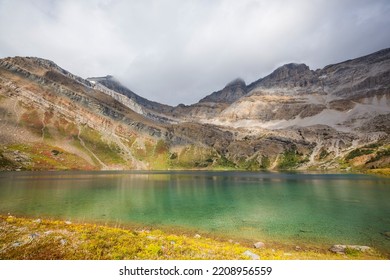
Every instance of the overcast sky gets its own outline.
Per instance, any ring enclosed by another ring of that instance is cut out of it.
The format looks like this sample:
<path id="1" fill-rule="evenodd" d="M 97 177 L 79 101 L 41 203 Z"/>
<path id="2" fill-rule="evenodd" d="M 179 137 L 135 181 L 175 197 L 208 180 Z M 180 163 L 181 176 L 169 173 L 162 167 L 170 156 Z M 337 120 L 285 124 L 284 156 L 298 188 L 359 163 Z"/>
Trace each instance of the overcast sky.
<path id="1" fill-rule="evenodd" d="M 63 68 L 84 78 L 111 74 L 136 93 L 151 100 L 173 105 L 181 103 L 191 104 L 214 91 L 221 89 L 230 81 L 238 77 L 243 78 L 247 84 L 272 72 L 276 68 L 288 62 L 306 63 L 312 69 L 322 68 L 326 65 L 371 53 L 390 46 L 390 0 L 312 0 L 308 1 L 260 0 L 198 0 L 138 0 L 65 1 L 47 0 L 38 1 L 0 0 L 0 57 L 13 56 L 36 56 L 52 60 Z"/>

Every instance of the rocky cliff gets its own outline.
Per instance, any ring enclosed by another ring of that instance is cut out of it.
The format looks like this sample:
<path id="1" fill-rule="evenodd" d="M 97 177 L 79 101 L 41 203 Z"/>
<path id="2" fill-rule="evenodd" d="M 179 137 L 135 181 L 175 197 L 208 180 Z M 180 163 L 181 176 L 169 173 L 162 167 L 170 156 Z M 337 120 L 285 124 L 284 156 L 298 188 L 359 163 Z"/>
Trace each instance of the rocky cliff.
<path id="1" fill-rule="evenodd" d="M 269 75 L 248 85 L 240 79 L 229 82 L 223 90 L 216 91 L 190 106 L 181 105 L 173 107 L 148 100 L 137 95 L 111 76 L 83 79 L 72 74 L 50 61 L 38 58 L 26 57 L 5 58 L 0 60 L 0 169 L 6 170 L 77 169 L 133 169 L 234 168 L 254 170 L 263 169 L 365 169 L 389 168 L 390 156 L 389 134 L 390 104 L 390 48 L 366 56 L 325 67 L 314 71 L 304 64 L 287 64 L 280 67 Z"/>

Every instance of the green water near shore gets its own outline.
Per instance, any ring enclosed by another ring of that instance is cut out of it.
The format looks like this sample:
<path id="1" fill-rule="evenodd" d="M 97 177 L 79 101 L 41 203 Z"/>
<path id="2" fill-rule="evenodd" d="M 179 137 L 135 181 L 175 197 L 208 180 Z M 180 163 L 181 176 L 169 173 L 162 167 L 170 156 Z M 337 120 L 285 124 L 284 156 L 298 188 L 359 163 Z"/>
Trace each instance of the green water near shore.
<path id="1" fill-rule="evenodd" d="M 75 172 L 0 172 L 0 213 L 34 217 L 57 218 L 93 222 L 127 224 L 139 224 L 156 228 L 178 228 L 235 238 L 259 240 L 284 241 L 289 243 L 332 244 L 354 244 L 372 246 L 390 254 L 390 238 L 383 233 L 390 232 L 390 179 L 364 175 L 342 174 L 261 173 L 249 172 L 173 171 L 149 172 L 145 171 L 121 172 Z"/>

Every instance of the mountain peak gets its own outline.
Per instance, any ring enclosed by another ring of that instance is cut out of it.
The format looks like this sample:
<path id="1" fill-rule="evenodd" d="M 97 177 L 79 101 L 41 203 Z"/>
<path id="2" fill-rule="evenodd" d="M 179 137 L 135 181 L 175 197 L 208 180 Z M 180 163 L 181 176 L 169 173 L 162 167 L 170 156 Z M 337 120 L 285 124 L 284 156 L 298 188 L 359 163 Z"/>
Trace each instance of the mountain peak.
<path id="1" fill-rule="evenodd" d="M 16 66 L 22 69 L 26 70 L 31 73 L 37 74 L 41 74 L 43 71 L 54 70 L 58 71 L 64 74 L 68 73 L 69 72 L 65 70 L 58 66 L 57 64 L 50 60 L 36 57 L 25 57 L 17 56 L 13 57 L 8 57 L 0 60 L 3 65 Z"/>
<path id="2" fill-rule="evenodd" d="M 267 87 L 265 88 L 274 87 L 278 87 L 283 86 L 294 87 L 298 83 L 303 80 L 312 80 L 314 75 L 312 70 L 305 64 L 301 63 L 289 63 L 279 67 L 270 74 L 269 75 L 254 82 L 248 86 L 249 91 L 257 87 Z"/>
<path id="3" fill-rule="evenodd" d="M 107 88 L 125 96 L 137 103 L 145 108 L 156 110 L 169 110 L 171 107 L 167 105 L 158 103 L 153 101 L 151 101 L 138 95 L 124 85 L 117 79 L 111 75 L 107 75 L 102 77 L 91 77 L 86 79 L 90 82 L 100 84 Z"/>
<path id="4" fill-rule="evenodd" d="M 270 76 L 272 76 L 272 75 L 277 77 L 284 78 L 290 77 L 295 75 L 298 74 L 310 72 L 310 68 L 305 64 L 301 63 L 302 64 L 294 63 L 290 63 L 286 64 L 282 65 L 284 66 L 279 67 L 275 70 L 272 72 Z"/>
<path id="5" fill-rule="evenodd" d="M 199 102 L 217 102 L 226 103 L 230 104 L 237 100 L 243 96 L 247 93 L 247 89 L 246 84 L 244 80 L 240 78 L 236 78 L 236 79 L 230 82 L 221 90 L 213 93 L 200 100 Z"/>
<path id="6" fill-rule="evenodd" d="M 225 88 L 227 87 L 236 86 L 244 86 L 245 88 L 246 84 L 245 81 L 241 78 L 237 78 L 233 80 L 226 85 Z"/>

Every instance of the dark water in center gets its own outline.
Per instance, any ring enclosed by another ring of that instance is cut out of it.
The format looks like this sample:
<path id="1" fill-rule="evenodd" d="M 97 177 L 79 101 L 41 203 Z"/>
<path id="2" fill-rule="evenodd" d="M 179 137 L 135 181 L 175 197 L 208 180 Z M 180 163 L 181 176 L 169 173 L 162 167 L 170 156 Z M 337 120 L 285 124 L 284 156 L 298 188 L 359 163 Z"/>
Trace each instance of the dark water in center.
<path id="1" fill-rule="evenodd" d="M 175 227 L 229 237 L 283 241 L 290 243 L 353 244 L 373 246 L 388 253 L 390 252 L 390 238 L 385 236 L 383 232 L 390 232 L 390 179 L 363 175 L 339 174 L 307 174 L 185 171 L 149 172 L 6 172 L 0 173 L 0 213 L 38 217 L 46 217 L 85 221 L 138 224 L 160 228 Z"/>

